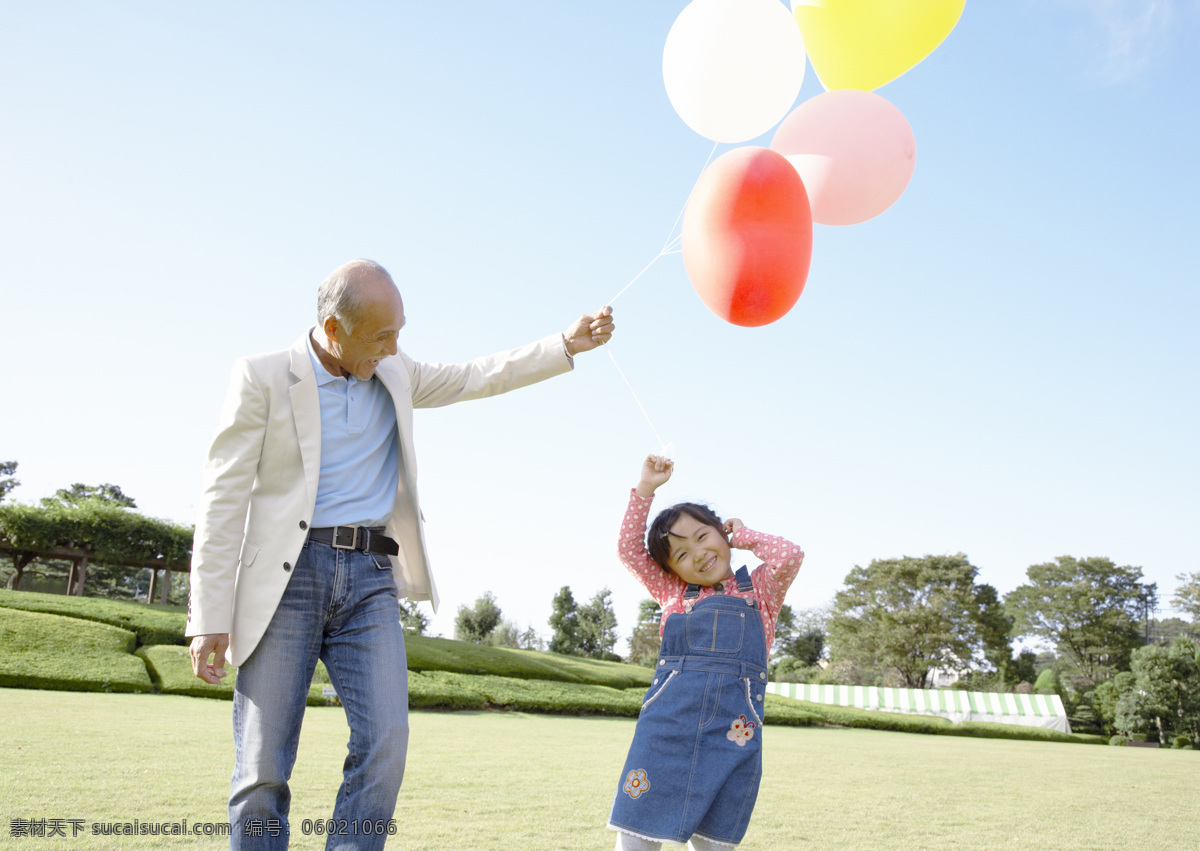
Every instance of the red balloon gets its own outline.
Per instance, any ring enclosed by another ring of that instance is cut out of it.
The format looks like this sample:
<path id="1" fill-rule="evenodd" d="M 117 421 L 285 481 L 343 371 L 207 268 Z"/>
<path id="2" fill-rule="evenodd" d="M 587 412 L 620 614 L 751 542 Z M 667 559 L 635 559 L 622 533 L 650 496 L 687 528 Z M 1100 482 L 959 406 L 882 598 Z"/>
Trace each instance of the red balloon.
<path id="1" fill-rule="evenodd" d="M 682 254 L 691 283 L 705 304 L 719 317 L 738 326 L 762 326 L 778 320 L 793 307 L 803 291 L 810 266 L 812 243 L 812 219 L 807 192 L 796 170 L 784 156 L 764 147 L 742 147 L 723 154 L 701 175 L 688 202 L 682 225 Z"/>

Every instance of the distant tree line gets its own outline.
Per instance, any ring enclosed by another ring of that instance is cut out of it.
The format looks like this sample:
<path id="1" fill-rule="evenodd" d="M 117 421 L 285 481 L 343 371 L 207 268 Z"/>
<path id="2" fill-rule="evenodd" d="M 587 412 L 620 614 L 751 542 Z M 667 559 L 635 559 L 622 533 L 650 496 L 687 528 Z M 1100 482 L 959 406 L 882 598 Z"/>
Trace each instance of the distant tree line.
<path id="1" fill-rule="evenodd" d="M 1192 620 L 1155 618 L 1159 603 L 1156 583 L 1144 583 L 1141 568 L 1118 565 L 1108 558 L 1066 556 L 1027 568 L 1026 581 L 1001 599 L 993 587 L 978 581 L 978 569 L 963 554 L 877 560 L 851 570 L 829 609 L 796 614 L 784 606 L 772 655 L 772 676 L 780 681 L 929 688 L 936 674 L 957 677 L 953 687 L 987 691 L 1053 691 L 1061 696 L 1075 730 L 1124 736 L 1145 735 L 1164 744 L 1200 744 L 1200 573 L 1177 575 L 1180 584 L 1171 603 Z M 1053 651 L 1013 653 L 1013 642 L 1027 638 Z"/>
<path id="2" fill-rule="evenodd" d="M 606 588 L 597 593 L 590 603 L 580 606 L 575 600 L 569 586 L 564 586 L 553 599 L 549 624 L 553 632 L 548 647 L 551 652 L 614 661 L 623 661 L 613 651 L 617 638 L 616 630 L 617 622 L 612 606 L 610 590 Z M 460 640 L 489 645 L 540 650 L 548 648 L 536 630 L 531 625 L 523 630 L 515 623 L 504 618 L 493 594 L 489 590 L 478 598 L 472 607 L 460 605 L 455 620 L 455 637 Z"/>

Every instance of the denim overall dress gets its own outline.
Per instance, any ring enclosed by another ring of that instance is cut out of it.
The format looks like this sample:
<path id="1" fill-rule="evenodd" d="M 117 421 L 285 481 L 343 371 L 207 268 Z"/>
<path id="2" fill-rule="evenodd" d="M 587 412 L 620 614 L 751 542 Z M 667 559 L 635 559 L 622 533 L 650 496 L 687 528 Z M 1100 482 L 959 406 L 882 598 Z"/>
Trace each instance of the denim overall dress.
<path id="1" fill-rule="evenodd" d="M 666 623 L 654 678 L 643 705 L 609 820 L 609 826 L 647 839 L 684 843 L 694 834 L 723 843 L 736 844 L 744 837 L 760 785 L 763 700 L 767 678 L 767 650 L 757 599 L 732 596 L 719 592 L 690 604 L 686 612 L 672 615 Z M 746 567 L 736 571 L 737 586 L 743 594 L 754 591 Z M 697 600 L 700 586 L 689 584 L 684 601 Z"/>

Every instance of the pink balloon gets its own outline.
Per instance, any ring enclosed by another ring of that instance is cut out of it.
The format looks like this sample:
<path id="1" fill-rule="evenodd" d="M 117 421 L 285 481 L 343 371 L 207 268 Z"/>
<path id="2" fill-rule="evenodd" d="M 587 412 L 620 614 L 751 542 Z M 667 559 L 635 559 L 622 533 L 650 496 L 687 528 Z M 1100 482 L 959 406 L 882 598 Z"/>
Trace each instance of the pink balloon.
<path id="1" fill-rule="evenodd" d="M 814 222 L 830 225 L 847 225 L 863 222 L 884 212 L 901 196 L 910 181 L 915 165 L 915 140 L 910 126 L 899 109 L 877 94 L 853 89 L 837 89 L 818 95 L 803 103 L 784 119 L 772 139 L 771 149 L 787 157 L 800 175 L 808 192 Z"/>
<path id="2" fill-rule="evenodd" d="M 704 303 L 720 318 L 740 326 L 761 326 L 779 319 L 793 307 L 805 287 L 810 264 L 812 243 L 812 221 L 804 185 L 795 170 L 782 155 L 761 147 L 745 147 L 726 152 L 708 167 L 697 182 L 686 207 L 681 230 L 683 259 L 691 282 Z"/>

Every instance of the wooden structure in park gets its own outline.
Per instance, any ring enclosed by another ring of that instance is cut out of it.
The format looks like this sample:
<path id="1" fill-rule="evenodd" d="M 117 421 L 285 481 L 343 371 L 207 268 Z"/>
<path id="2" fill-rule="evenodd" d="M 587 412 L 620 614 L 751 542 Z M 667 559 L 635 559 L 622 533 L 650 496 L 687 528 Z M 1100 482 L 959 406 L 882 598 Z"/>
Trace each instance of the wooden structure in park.
<path id="1" fill-rule="evenodd" d="M 60 547 L 45 549 L 32 549 L 16 547 L 0 536 L 0 554 L 6 554 L 10 556 L 19 578 L 27 565 L 35 559 L 41 559 L 70 562 L 71 566 L 68 577 L 67 595 L 82 596 L 89 563 L 99 562 L 95 553 L 87 549 Z M 167 602 L 170 586 L 171 572 L 176 571 L 189 572 L 189 563 L 176 564 L 167 562 L 163 559 L 136 560 L 122 560 L 119 565 L 136 568 L 150 569 L 152 573 L 146 603 L 153 602 L 157 590 L 163 605 Z"/>

